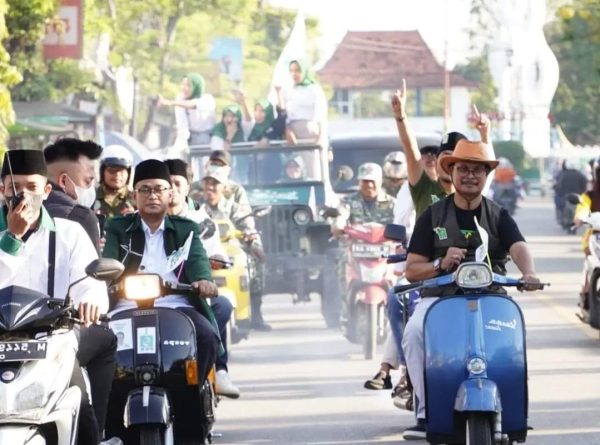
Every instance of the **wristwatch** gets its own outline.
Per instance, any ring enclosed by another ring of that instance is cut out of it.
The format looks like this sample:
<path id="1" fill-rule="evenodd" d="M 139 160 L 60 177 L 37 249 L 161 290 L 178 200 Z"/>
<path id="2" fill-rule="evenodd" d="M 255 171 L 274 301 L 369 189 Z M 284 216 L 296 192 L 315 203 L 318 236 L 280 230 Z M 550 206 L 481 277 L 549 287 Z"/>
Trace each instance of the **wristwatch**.
<path id="1" fill-rule="evenodd" d="M 441 258 L 437 258 L 433 261 L 432 265 L 433 264 L 434 271 L 439 272 L 441 269 Z"/>

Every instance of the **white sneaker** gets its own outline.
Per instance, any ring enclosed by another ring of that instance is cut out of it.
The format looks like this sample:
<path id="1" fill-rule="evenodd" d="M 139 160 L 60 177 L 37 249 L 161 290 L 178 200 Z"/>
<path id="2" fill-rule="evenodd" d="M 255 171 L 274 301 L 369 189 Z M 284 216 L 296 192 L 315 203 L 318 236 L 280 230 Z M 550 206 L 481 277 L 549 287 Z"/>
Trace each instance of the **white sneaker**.
<path id="1" fill-rule="evenodd" d="M 227 371 L 225 370 L 220 370 L 216 372 L 215 385 L 216 393 L 219 395 L 234 399 L 240 398 L 240 391 L 232 382 Z"/>
<path id="2" fill-rule="evenodd" d="M 100 445 L 123 445 L 123 444 L 122 440 L 117 437 L 113 437 L 113 438 L 100 442 Z"/>

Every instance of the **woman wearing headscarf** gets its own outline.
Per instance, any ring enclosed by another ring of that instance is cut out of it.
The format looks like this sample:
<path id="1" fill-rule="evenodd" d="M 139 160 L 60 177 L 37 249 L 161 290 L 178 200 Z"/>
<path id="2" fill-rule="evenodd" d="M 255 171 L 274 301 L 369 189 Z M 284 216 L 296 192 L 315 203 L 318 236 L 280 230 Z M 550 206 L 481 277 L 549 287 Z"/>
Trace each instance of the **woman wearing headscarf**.
<path id="1" fill-rule="evenodd" d="M 158 105 L 174 107 L 175 113 L 177 132 L 177 138 L 174 145 L 179 146 L 208 144 L 210 141 L 210 135 L 216 121 L 216 104 L 213 96 L 205 92 L 205 83 L 204 79 L 200 74 L 194 73 L 190 73 L 183 78 L 181 86 L 181 92 L 175 100 L 170 100 L 159 97 Z"/>
<path id="2" fill-rule="evenodd" d="M 246 138 L 244 132 L 242 124 L 242 113 L 239 106 L 234 104 L 228 106 L 223 110 L 221 122 L 214 127 L 212 131 L 212 136 L 210 142 L 211 150 L 228 150 L 232 144 L 237 143 L 244 142 Z"/>
<path id="3" fill-rule="evenodd" d="M 292 60 L 289 65 L 290 74 L 295 85 L 285 93 L 285 102 L 287 113 L 287 138 L 289 143 L 296 144 L 298 140 L 310 140 L 326 147 L 327 131 L 327 102 L 323 91 L 319 84 L 311 77 L 305 64 L 299 60 Z"/>

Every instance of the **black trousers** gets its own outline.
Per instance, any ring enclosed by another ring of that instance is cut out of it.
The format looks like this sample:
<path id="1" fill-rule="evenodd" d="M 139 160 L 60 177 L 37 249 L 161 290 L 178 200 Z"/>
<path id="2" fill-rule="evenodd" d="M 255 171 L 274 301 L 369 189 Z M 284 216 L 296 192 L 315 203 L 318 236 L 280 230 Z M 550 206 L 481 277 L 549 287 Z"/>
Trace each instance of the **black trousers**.
<path id="1" fill-rule="evenodd" d="M 191 307 L 179 307 L 177 309 L 189 317 L 195 326 L 196 334 L 198 369 L 199 382 L 203 382 L 206 379 L 212 367 L 215 363 L 219 343 L 219 339 L 211 323 L 201 314 L 195 309 Z"/>
<path id="2" fill-rule="evenodd" d="M 227 370 L 227 363 L 228 359 L 227 352 L 227 324 L 230 320 L 233 309 L 231 302 L 225 296 L 218 296 L 211 299 L 211 305 L 218 327 L 222 345 L 224 349 L 224 353 L 216 357 L 216 370 Z"/>
<path id="3" fill-rule="evenodd" d="M 79 349 L 77 357 L 78 363 L 73 371 L 72 384 L 78 386 L 83 393 L 80 411 L 78 444 L 84 445 L 96 444 L 100 441 L 104 427 L 112 383 L 116 367 L 116 356 L 117 340 L 115 335 L 108 327 L 100 325 L 92 325 L 88 327 L 81 326 L 79 330 Z M 81 371 L 80 366 L 85 367 L 89 376 L 93 407 L 90 403 Z"/>

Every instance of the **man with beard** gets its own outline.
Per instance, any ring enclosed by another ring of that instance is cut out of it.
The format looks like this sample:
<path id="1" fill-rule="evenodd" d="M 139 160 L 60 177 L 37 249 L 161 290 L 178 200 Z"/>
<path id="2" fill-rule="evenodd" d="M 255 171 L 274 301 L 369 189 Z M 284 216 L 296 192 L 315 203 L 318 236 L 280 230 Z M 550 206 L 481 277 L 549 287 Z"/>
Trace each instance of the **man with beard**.
<path id="1" fill-rule="evenodd" d="M 489 157 L 485 143 L 460 140 L 453 153 L 440 160 L 440 168 L 450 177 L 456 192 L 431 206 L 418 218 L 409 247 L 405 278 L 412 282 L 431 278 L 453 272 L 461 262 L 471 260 L 475 251 L 482 243 L 475 221 L 489 234 L 488 256 L 493 272 L 506 275 L 506 263 L 508 254 L 523 275 L 524 290 L 533 290 L 528 284 L 538 283 L 533 260 L 527 245 L 515 222 L 506 210 L 481 195 L 487 178 L 498 162 Z M 458 288 L 451 286 L 440 288 L 429 288 L 421 290 L 421 298 L 405 328 L 402 345 L 416 398 L 417 425 L 405 430 L 403 436 L 407 440 L 426 439 L 424 367 L 423 321 L 427 310 L 437 298 L 457 294 Z"/>

